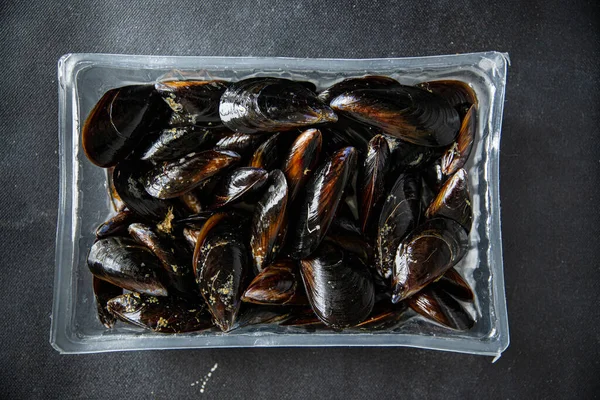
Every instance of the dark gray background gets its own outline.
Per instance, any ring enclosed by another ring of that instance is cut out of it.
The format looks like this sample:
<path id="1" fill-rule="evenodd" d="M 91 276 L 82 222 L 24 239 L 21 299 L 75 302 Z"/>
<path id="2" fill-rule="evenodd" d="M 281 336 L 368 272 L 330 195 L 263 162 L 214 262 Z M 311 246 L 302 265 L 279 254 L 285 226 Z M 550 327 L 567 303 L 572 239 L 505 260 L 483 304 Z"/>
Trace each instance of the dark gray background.
<path id="1" fill-rule="evenodd" d="M 197 1 L 151 4 L 140 1 L 109 0 L 100 2 L 10 1 L 0 1 L 0 162 L 2 166 L 0 180 L 0 311 L 0 398 L 84 397 L 136 398 L 201 397 L 199 386 L 190 386 L 218 363 L 204 394 L 223 398 L 372 397 L 384 399 L 436 397 L 471 398 L 588 397 L 598 394 L 600 321 L 598 297 L 600 147 L 599 142 L 600 9 L 598 1 L 481 1 L 401 2 L 377 0 L 349 2 L 338 0 L 303 2 Z M 67 52 L 93 52 L 184 55 L 337 57 L 383 57 L 430 55 L 489 50 L 509 51 L 511 57 L 501 149 L 501 187 L 505 272 L 512 345 L 495 365 L 491 358 L 402 348 L 250 349 L 142 352 L 60 357 L 48 344 L 54 269 L 54 242 L 58 188 L 56 61 Z"/>

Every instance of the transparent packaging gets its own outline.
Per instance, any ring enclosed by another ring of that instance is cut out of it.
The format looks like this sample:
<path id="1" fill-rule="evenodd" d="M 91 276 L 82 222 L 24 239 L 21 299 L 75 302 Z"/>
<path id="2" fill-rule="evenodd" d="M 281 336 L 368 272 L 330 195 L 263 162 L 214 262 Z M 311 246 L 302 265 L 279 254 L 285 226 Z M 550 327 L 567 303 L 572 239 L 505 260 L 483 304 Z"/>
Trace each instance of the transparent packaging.
<path id="1" fill-rule="evenodd" d="M 497 356 L 509 346 L 509 335 L 503 274 L 499 195 L 499 147 L 508 58 L 504 53 L 486 52 L 446 56 L 382 59 L 331 59 L 183 57 L 93 54 L 66 54 L 58 62 L 60 190 L 56 244 L 56 266 L 50 343 L 61 353 L 86 353 L 128 350 L 224 347 L 328 346 L 404 346 Z M 320 90 L 344 78 L 366 74 L 387 75 L 409 85 L 428 80 L 455 79 L 467 82 L 475 90 L 479 102 L 477 134 L 472 154 L 466 166 L 469 176 L 474 216 L 468 252 L 457 268 L 475 290 L 477 299 L 471 313 L 476 313 L 477 322 L 471 330 L 463 332 L 450 330 L 413 316 L 392 332 L 309 332 L 294 327 L 258 326 L 239 329 L 226 334 L 214 331 L 172 335 L 159 334 L 120 324 L 112 330 L 105 329 L 97 320 L 90 273 L 86 264 L 87 253 L 94 240 L 94 229 L 113 213 L 107 194 L 106 171 L 89 163 L 80 147 L 80 130 L 83 122 L 94 105 L 107 90 L 124 85 L 150 83 L 163 79 L 214 79 L 237 80 L 253 76 L 273 76 L 312 81 Z"/>

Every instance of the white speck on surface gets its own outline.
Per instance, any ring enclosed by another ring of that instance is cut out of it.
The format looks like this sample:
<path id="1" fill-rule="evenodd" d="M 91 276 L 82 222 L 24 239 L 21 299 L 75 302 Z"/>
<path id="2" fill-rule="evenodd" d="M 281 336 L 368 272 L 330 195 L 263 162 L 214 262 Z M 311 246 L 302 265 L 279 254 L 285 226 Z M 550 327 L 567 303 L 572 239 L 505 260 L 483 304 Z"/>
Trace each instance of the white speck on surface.
<path id="1" fill-rule="evenodd" d="M 204 393 L 206 389 L 206 386 L 208 382 L 212 376 L 213 372 L 215 372 L 216 371 L 218 367 L 218 363 L 215 363 L 214 365 L 206 375 L 202 378 L 201 385 L 200 384 L 200 381 L 196 381 L 190 384 L 193 386 L 200 385 L 201 387 L 200 389 L 200 393 Z"/>

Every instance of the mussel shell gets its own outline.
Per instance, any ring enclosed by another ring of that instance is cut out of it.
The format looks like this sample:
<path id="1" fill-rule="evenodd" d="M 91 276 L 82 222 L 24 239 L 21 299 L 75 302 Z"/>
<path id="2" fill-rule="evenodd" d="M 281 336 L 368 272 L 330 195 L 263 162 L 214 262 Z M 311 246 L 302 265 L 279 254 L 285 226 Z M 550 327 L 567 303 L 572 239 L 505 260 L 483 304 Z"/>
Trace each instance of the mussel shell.
<path id="1" fill-rule="evenodd" d="M 377 268 L 381 275 L 386 279 L 391 277 L 397 249 L 403 239 L 410 231 L 416 227 L 419 221 L 421 210 L 420 205 L 421 197 L 421 184 L 420 177 L 413 173 L 403 173 L 397 178 L 396 182 L 387 197 L 383 205 L 379 218 L 376 241 L 377 261 Z"/>
<path id="2" fill-rule="evenodd" d="M 431 191 L 434 197 L 437 195 L 446 181 L 447 177 L 442 171 L 441 160 L 436 160 L 436 161 L 422 170 L 423 172 L 422 176 L 425 182 Z"/>
<path id="3" fill-rule="evenodd" d="M 162 199 L 177 197 L 195 188 L 204 180 L 209 178 L 223 171 L 237 162 L 240 158 L 239 154 L 229 151 L 221 151 L 208 150 L 198 153 L 191 153 L 178 160 L 160 163 L 146 174 L 145 184 L 145 188 L 148 193 L 153 196 Z"/>
<path id="4" fill-rule="evenodd" d="M 372 311 L 368 318 L 355 326 L 362 331 L 381 331 L 394 329 L 396 327 L 402 322 L 406 313 L 407 307 L 406 303 L 393 304 L 389 302 L 389 298 L 385 300 L 375 303 Z"/>
<path id="5" fill-rule="evenodd" d="M 342 233 L 334 233 L 330 231 L 325 238 L 325 242 L 332 243 L 347 253 L 351 253 L 360 258 L 366 265 L 370 265 L 373 259 L 373 249 L 367 240 L 361 235 L 356 235 L 349 233 L 346 234 Z"/>
<path id="6" fill-rule="evenodd" d="M 134 161 L 123 161 L 116 166 L 113 175 L 113 180 L 116 190 L 120 197 L 129 209 L 141 217 L 155 222 L 162 221 L 169 212 L 169 209 L 177 218 L 183 215 L 181 208 L 178 204 L 169 200 L 161 200 L 152 196 L 146 192 L 144 185 L 144 180 L 143 176 L 148 169 L 147 164 Z"/>
<path id="7" fill-rule="evenodd" d="M 430 285 L 407 300 L 408 304 L 414 311 L 428 319 L 455 330 L 468 330 L 473 327 L 475 322 L 469 313 L 464 309 L 462 305 L 446 292 L 434 285 Z"/>
<path id="8" fill-rule="evenodd" d="M 205 81 L 197 80 L 189 80 L 179 81 L 173 80 L 159 82 L 155 84 L 155 89 L 177 117 L 176 121 L 187 125 L 192 124 L 200 124 L 209 122 L 216 123 L 220 123 L 219 113 L 218 109 L 220 97 L 228 86 L 228 82 L 216 80 Z"/>
<path id="9" fill-rule="evenodd" d="M 140 159 L 155 162 L 173 160 L 184 156 L 192 152 L 197 152 L 215 145 L 221 137 L 225 135 L 229 131 L 221 129 L 192 126 L 183 126 L 185 127 L 163 129 L 155 136 L 149 136 L 148 140 L 144 140 L 135 152 L 140 154 Z"/>
<path id="10" fill-rule="evenodd" d="M 319 99 L 327 104 L 336 97 L 346 92 L 361 89 L 376 89 L 387 88 L 396 85 L 400 85 L 399 82 L 392 78 L 386 76 L 368 75 L 368 76 L 349 78 L 343 80 L 329 87 L 318 95 Z"/>
<path id="11" fill-rule="evenodd" d="M 126 208 L 125 204 L 116 190 L 113 179 L 114 167 L 110 167 L 106 169 L 106 174 L 108 195 L 114 211 L 119 212 Z"/>
<path id="12" fill-rule="evenodd" d="M 202 331 L 212 327 L 212 323 L 204 305 L 185 299 L 170 297 L 158 297 L 134 292 L 121 295 L 112 299 L 108 303 L 108 310 L 121 321 L 160 333 L 180 333 Z"/>
<path id="13" fill-rule="evenodd" d="M 270 264 L 261 271 L 252 281 L 244 293 L 242 301 L 250 303 L 269 305 L 308 305 L 308 300 L 305 293 L 299 269 L 295 262 L 289 259 L 280 259 Z"/>
<path id="14" fill-rule="evenodd" d="M 94 276 L 127 290 L 160 296 L 167 296 L 168 294 L 161 263 L 148 248 L 137 243 L 131 239 L 118 237 L 110 237 L 99 240 L 92 245 L 87 260 L 88 267 Z"/>
<path id="15" fill-rule="evenodd" d="M 446 175 L 451 175 L 464 166 L 470 155 L 473 145 L 474 139 L 476 132 L 476 126 L 477 110 L 475 105 L 472 105 L 462 120 L 460 129 L 456 141 L 446 151 L 442 157 L 441 162 L 442 172 Z"/>
<path id="16" fill-rule="evenodd" d="M 359 186 L 359 194 L 358 198 L 359 204 L 359 212 L 360 224 L 362 232 L 367 233 L 371 215 L 376 211 L 385 192 L 385 180 L 390 161 L 390 153 L 387 141 L 382 135 L 378 135 L 369 140 L 368 150 L 359 174 L 358 182 Z"/>
<path id="17" fill-rule="evenodd" d="M 124 210 L 117 213 L 117 214 L 101 224 L 96 230 L 96 237 L 99 239 L 115 235 L 126 233 L 129 224 L 139 221 L 139 217 L 134 213 L 128 209 L 124 209 Z"/>
<path id="18" fill-rule="evenodd" d="M 337 123 L 329 124 L 321 128 L 326 138 L 325 146 L 329 154 L 330 154 L 344 147 L 351 146 L 355 147 L 359 152 L 363 153 L 367 150 L 369 141 L 375 136 L 384 132 L 381 129 L 361 123 L 339 114 Z"/>
<path id="19" fill-rule="evenodd" d="M 295 135 L 291 132 L 276 132 L 265 140 L 254 152 L 249 163 L 249 167 L 261 168 L 269 171 L 276 168 L 280 168 L 282 162 L 281 158 L 288 150 L 295 137 Z"/>
<path id="20" fill-rule="evenodd" d="M 256 204 L 251 224 L 250 242 L 253 264 L 256 271 L 259 272 L 274 259 L 281 248 L 287 232 L 287 212 L 289 192 L 285 176 L 280 170 L 274 170 L 269 173 L 269 177 L 264 194 Z"/>
<path id="21" fill-rule="evenodd" d="M 338 119 L 333 111 L 319 100 L 314 93 L 303 85 L 290 80 L 278 78 L 252 78 L 233 83 L 225 92 L 221 98 L 219 109 L 221 120 L 229 128 L 238 132 L 246 133 L 283 131 L 323 123 L 334 122 Z"/>
<path id="22" fill-rule="evenodd" d="M 384 89 L 362 89 L 344 93 L 332 100 L 331 107 L 336 111 L 363 122 L 380 128 L 387 134 L 415 144 L 434 147 L 441 146 L 446 146 L 453 142 L 458 132 L 460 125 L 458 112 L 443 98 L 421 89 L 409 86 L 398 85 Z"/>
<path id="23" fill-rule="evenodd" d="M 473 302 L 475 297 L 474 293 L 470 286 L 454 268 L 451 268 L 438 280 L 434 283 L 437 288 L 444 291 L 459 300 L 467 302 Z"/>
<path id="24" fill-rule="evenodd" d="M 183 236 L 186 241 L 189 245 L 193 251 L 196 247 L 197 239 L 201 231 L 201 227 L 200 229 L 193 228 L 187 226 L 183 228 Z"/>
<path id="25" fill-rule="evenodd" d="M 246 278 L 249 273 L 250 266 L 245 236 L 247 230 L 240 227 L 242 223 L 237 215 L 218 213 L 207 220 L 198 237 L 193 262 L 196 279 L 201 294 L 205 300 L 216 324 L 222 331 L 226 332 L 232 329 L 239 311 Z"/>
<path id="26" fill-rule="evenodd" d="M 317 129 L 308 129 L 300 134 L 293 143 L 283 163 L 282 169 L 286 177 L 289 187 L 289 193 L 290 201 L 294 200 L 312 174 L 318 163 L 322 147 L 322 133 Z"/>
<path id="27" fill-rule="evenodd" d="M 142 223 L 129 224 L 128 232 L 136 241 L 150 249 L 161 262 L 169 277 L 171 285 L 177 290 L 182 293 L 193 293 L 195 289 L 194 281 L 194 277 L 191 265 L 192 261 L 192 254 L 186 246 L 177 239 L 171 236 L 166 235 L 156 231 L 151 227 Z"/>
<path id="28" fill-rule="evenodd" d="M 215 188 L 213 201 L 208 209 L 213 210 L 241 200 L 248 194 L 260 190 L 264 186 L 267 181 L 268 175 L 267 171 L 261 168 L 242 167 L 225 174 L 221 179 Z"/>
<path id="29" fill-rule="evenodd" d="M 451 106 L 457 108 L 464 104 L 473 105 L 477 105 L 478 101 L 475 92 L 467 83 L 456 80 L 442 80 L 438 81 L 434 81 L 424 82 L 417 85 L 416 86 L 442 97 L 447 100 Z"/>
<path id="30" fill-rule="evenodd" d="M 375 290 L 373 280 L 367 266 L 362 263 L 359 258 L 349 257 L 340 250 L 325 242 L 312 256 L 301 260 L 301 273 L 308 298 L 315 313 L 322 322 L 335 329 L 341 329 L 356 325 L 366 319 L 374 308 Z"/>
<path id="31" fill-rule="evenodd" d="M 114 315 L 110 313 L 107 307 L 107 302 L 111 299 L 122 294 L 123 293 L 123 289 L 108 282 L 93 276 L 93 288 L 97 309 L 97 315 L 100 322 L 107 328 L 113 328 L 116 321 L 116 319 Z"/>
<path id="32" fill-rule="evenodd" d="M 391 162 L 390 167 L 390 171 L 395 171 L 391 174 L 410 171 L 419 171 L 427 167 L 444 154 L 445 148 L 441 147 L 432 147 L 419 145 L 386 135 L 391 154 L 390 158 Z"/>
<path id="33" fill-rule="evenodd" d="M 167 116 L 168 110 L 157 95 L 152 85 L 133 85 L 110 90 L 104 94 L 87 117 L 82 129 L 82 145 L 87 158 L 95 165 L 106 168 L 115 165 L 129 155 L 129 154 L 146 134 L 159 128 L 159 122 Z"/>
<path id="34" fill-rule="evenodd" d="M 248 326 L 259 325 L 275 325 L 289 318 L 290 314 L 290 307 L 274 306 L 273 307 L 261 305 L 262 306 L 256 306 L 248 303 L 244 303 L 241 308 L 234 329 L 241 328 Z"/>
<path id="35" fill-rule="evenodd" d="M 395 303 L 411 296 L 442 275 L 462 259 L 468 247 L 468 240 L 466 232 L 458 223 L 453 220 L 445 218 L 435 218 L 427 221 L 412 231 L 402 242 L 397 251 L 394 266 L 394 273 L 392 283 L 393 294 L 391 301 Z"/>
<path id="36" fill-rule="evenodd" d="M 181 201 L 189 211 L 195 214 L 201 213 L 203 210 L 202 203 L 200 199 L 194 192 L 195 191 L 191 191 L 183 194 L 179 198 Z"/>
<path id="37" fill-rule="evenodd" d="M 472 214 L 473 214 L 470 196 L 468 186 L 468 180 L 466 170 L 460 169 L 447 180 L 436 197 L 429 206 L 425 214 L 426 218 L 432 218 L 438 216 L 450 218 L 460 223 L 467 233 L 470 232 L 472 221 Z"/>
<path id="38" fill-rule="evenodd" d="M 235 132 L 224 135 L 214 146 L 214 150 L 221 151 L 229 150 L 238 153 L 244 158 L 249 156 L 266 140 L 267 134 L 248 134 Z"/>
<path id="39" fill-rule="evenodd" d="M 311 307 L 296 307 L 290 312 L 290 316 L 284 321 L 279 324 L 282 326 L 305 327 L 317 328 L 326 327 L 326 326 L 317 316 Z"/>
<path id="40" fill-rule="evenodd" d="M 350 177 L 356 166 L 357 153 L 353 147 L 346 147 L 333 154 L 326 162 L 321 165 L 307 183 L 306 188 L 306 194 L 302 202 L 295 234 L 292 244 L 292 256 L 298 259 L 307 257 L 315 251 L 327 233 Z"/>

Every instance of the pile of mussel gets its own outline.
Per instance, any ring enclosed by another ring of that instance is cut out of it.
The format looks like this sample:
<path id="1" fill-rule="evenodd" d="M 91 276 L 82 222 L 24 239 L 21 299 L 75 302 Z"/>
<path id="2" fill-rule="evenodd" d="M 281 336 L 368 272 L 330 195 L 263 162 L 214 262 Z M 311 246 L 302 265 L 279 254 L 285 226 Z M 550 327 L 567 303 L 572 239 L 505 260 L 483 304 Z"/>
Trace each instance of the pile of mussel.
<path id="1" fill-rule="evenodd" d="M 430 81 L 410 87 L 384 75 L 347 78 L 320 92 L 314 83 L 262 76 L 238 81 L 164 81 L 151 85 L 132 85 L 106 91 L 89 115 L 82 129 L 82 146 L 91 163 L 107 169 L 109 197 L 117 214 L 99 226 L 88 256 L 99 320 L 110 329 L 118 320 L 165 334 L 216 329 L 225 332 L 249 325 L 266 324 L 317 329 L 376 331 L 395 329 L 416 314 L 450 329 L 467 330 L 474 325 L 472 289 L 454 268 L 467 251 L 472 212 L 465 164 L 471 151 L 476 130 L 477 100 L 471 87 L 461 81 Z"/>

